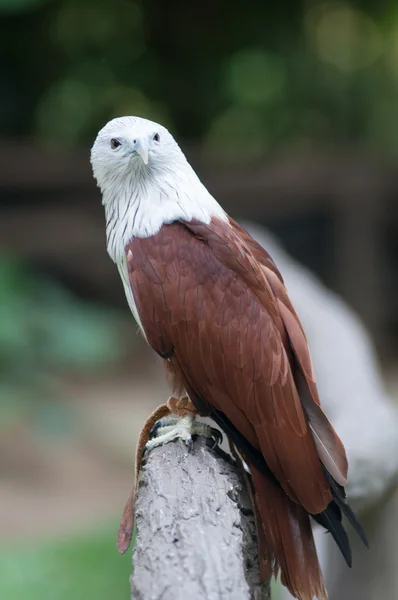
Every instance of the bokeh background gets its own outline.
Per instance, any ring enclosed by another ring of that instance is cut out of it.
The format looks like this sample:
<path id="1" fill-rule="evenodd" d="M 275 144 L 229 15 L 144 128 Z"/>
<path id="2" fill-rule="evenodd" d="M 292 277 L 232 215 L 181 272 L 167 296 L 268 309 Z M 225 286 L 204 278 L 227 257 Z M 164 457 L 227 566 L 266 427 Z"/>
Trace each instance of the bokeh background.
<path id="1" fill-rule="evenodd" d="M 190 0 L 0 0 L 0 569 L 0 597 L 9 600 L 43 600 L 127 598 L 130 556 L 118 557 L 113 546 L 118 519 L 129 491 L 136 434 L 148 413 L 168 396 L 157 359 L 144 345 L 129 314 L 117 272 L 106 253 L 103 208 L 89 165 L 89 149 L 98 130 L 113 116 L 134 114 L 160 121 L 173 131 L 205 184 L 233 216 L 268 226 L 297 259 L 309 267 L 358 312 L 374 338 L 392 398 L 398 398 L 398 18 L 397 3 L 365 0 L 335 2 L 286 0 L 278 3 L 250 0 L 245 2 Z"/>

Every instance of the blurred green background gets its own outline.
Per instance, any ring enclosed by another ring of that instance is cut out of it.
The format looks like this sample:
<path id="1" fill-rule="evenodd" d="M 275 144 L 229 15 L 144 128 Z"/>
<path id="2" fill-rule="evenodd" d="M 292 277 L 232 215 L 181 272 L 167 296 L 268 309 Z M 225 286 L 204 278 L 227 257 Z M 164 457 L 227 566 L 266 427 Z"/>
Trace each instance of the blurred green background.
<path id="1" fill-rule="evenodd" d="M 101 124 L 115 114 L 139 113 L 168 124 L 178 135 L 196 140 L 213 151 L 228 149 L 228 158 L 248 159 L 285 144 L 303 147 L 346 143 L 381 149 L 386 155 L 395 156 L 398 150 L 397 121 L 398 7 L 392 2 L 319 2 L 311 0 L 300 2 L 284 2 L 272 6 L 264 2 L 232 3 L 222 0 L 216 3 L 149 0 L 141 3 L 130 1 L 80 0 L 1 0 L 2 24 L 2 109 L 0 119 L 3 132 L 11 136 L 31 136 L 43 143 L 72 147 L 90 142 Z M 242 141 L 248 146 L 242 154 Z"/>
<path id="2" fill-rule="evenodd" d="M 111 117 L 132 114 L 160 121 L 172 130 L 206 184 L 234 217 L 243 217 L 266 225 L 279 235 L 288 249 L 355 307 L 374 335 L 387 373 L 396 374 L 395 354 L 398 340 L 398 174 L 398 4 L 384 1 L 323 2 L 308 0 L 274 3 L 255 0 L 245 2 L 81 0 L 0 0 L 0 537 L 0 597 L 6 599 L 127 598 L 130 558 L 118 558 L 114 546 L 117 518 L 129 493 L 135 437 L 146 415 L 168 396 L 157 362 L 136 334 L 116 271 L 106 254 L 104 221 L 99 193 L 90 174 L 89 149 L 97 132 Z"/>

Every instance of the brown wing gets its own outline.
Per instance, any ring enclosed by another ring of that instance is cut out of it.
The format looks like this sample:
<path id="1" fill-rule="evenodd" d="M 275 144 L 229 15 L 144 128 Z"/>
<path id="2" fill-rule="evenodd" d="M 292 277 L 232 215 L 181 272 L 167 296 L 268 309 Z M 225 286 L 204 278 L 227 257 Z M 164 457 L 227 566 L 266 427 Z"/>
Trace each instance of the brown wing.
<path id="1" fill-rule="evenodd" d="M 291 499 L 301 504 L 310 513 L 320 513 L 331 502 L 331 495 L 299 395 L 291 366 L 292 356 L 285 327 L 275 294 L 263 271 L 243 240 L 228 224 L 213 223 L 209 226 L 193 222 L 185 224 L 175 223 L 162 227 L 158 234 L 150 238 L 132 240 L 127 249 L 130 281 L 137 308 L 149 343 L 161 356 L 168 357 L 182 372 L 194 402 L 200 399 L 202 403 L 198 408 L 204 412 L 214 407 L 223 412 L 252 445 L 261 450 L 267 463 Z"/>
<path id="2" fill-rule="evenodd" d="M 276 297 L 278 308 L 292 348 L 294 352 L 294 360 L 292 366 L 295 382 L 311 428 L 320 458 L 329 472 L 339 484 L 344 486 L 347 482 L 348 464 L 344 447 L 333 427 L 322 410 L 316 383 L 315 375 L 307 341 L 304 331 L 286 290 L 282 276 L 268 253 L 237 223 L 230 218 L 230 223 L 234 231 L 247 245 L 253 256 L 260 266 Z"/>

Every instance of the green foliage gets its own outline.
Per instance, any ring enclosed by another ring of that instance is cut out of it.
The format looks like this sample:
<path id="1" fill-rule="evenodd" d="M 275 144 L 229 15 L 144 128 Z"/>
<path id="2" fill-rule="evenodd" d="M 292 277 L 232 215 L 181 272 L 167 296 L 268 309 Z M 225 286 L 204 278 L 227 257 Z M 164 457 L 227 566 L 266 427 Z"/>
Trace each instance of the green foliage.
<path id="1" fill-rule="evenodd" d="M 146 50 L 143 29 L 143 17 L 141 9 L 133 2 L 117 2 L 113 4 L 106 0 L 87 0 L 83 3 L 78 0 L 65 0 L 58 3 L 58 9 L 51 14 L 51 21 L 49 46 L 59 58 L 57 75 L 39 99 L 35 113 L 35 130 L 42 140 L 73 145 L 95 132 L 99 121 L 117 114 L 140 114 L 149 118 L 157 119 L 167 123 L 167 109 L 159 102 L 151 101 L 128 74 L 130 66 L 141 58 Z"/>
<path id="2" fill-rule="evenodd" d="M 279 102 L 286 92 L 287 76 L 286 63 L 277 55 L 271 54 L 260 48 L 251 48 L 239 52 L 232 56 L 227 65 L 226 84 L 227 92 L 231 102 L 250 107 L 262 107 Z"/>
<path id="3" fill-rule="evenodd" d="M 208 158 L 212 156 L 214 159 L 227 162 L 249 161 L 263 154 L 267 146 L 267 134 L 262 114 L 258 111 L 244 107 L 233 106 L 226 109 L 214 120 L 210 129 L 204 141 L 203 148 L 205 153 Z"/>
<path id="4" fill-rule="evenodd" d="M 33 134 L 46 143 L 74 146 L 90 141 L 106 120 L 117 115 L 136 114 L 161 121 L 181 135 L 201 138 L 205 152 L 222 156 L 226 161 L 251 160 L 280 144 L 302 146 L 348 142 L 380 147 L 393 154 L 398 151 L 398 49 L 398 11 L 393 2 L 377 7 L 368 2 L 287 2 L 277 6 L 257 0 L 244 12 L 240 5 L 221 0 L 209 11 L 196 1 L 188 5 L 180 0 L 161 1 L 105 0 L 0 0 L 0 11 L 18 13 L 19 19 L 4 20 L 1 41 L 5 49 L 16 48 L 2 85 L 11 93 L 4 95 L 0 126 L 10 134 Z"/>
<path id="5" fill-rule="evenodd" d="M 49 1 L 50 0 L 0 0 L 0 13 L 11 14 L 16 14 L 27 11 L 36 9 L 37 8 Z"/>
<path id="6" fill-rule="evenodd" d="M 9 368 L 21 364 L 30 364 L 35 367 L 42 365 L 61 370 L 71 369 L 85 372 L 90 368 L 97 368 L 114 362 L 121 357 L 120 339 L 117 333 L 115 316 L 108 310 L 86 305 L 73 297 L 63 288 L 32 273 L 24 264 L 15 259 L 2 257 L 0 263 L 0 366 Z"/>
<path id="7" fill-rule="evenodd" d="M 115 532 L 113 528 L 100 532 L 60 539 L 53 542 L 34 544 L 30 543 L 10 548 L 0 547 L 0 597 L 9 600 L 71 600 L 85 600 L 93 598 L 97 600 L 123 600 L 129 597 L 129 576 L 131 572 L 131 557 L 130 553 L 122 557 L 117 553 L 114 542 Z"/>
<path id="8" fill-rule="evenodd" d="M 25 264 L 16 259 L 1 257 L 0 262 L 0 416 L 1 429 L 20 419 L 28 418 L 40 428 L 59 432 L 70 424 L 67 411 L 64 406 L 54 402 L 60 395 L 57 385 L 57 374 L 74 373 L 87 373 L 110 367 L 122 357 L 124 350 L 119 329 L 119 318 L 110 310 L 86 304 L 76 299 L 64 289 L 29 270 Z"/>
<path id="9" fill-rule="evenodd" d="M 307 35 L 315 53 L 319 55 L 320 59 L 344 72 L 353 72 L 371 67 L 381 56 L 383 52 L 382 41 L 382 33 L 376 21 L 362 11 L 354 9 L 342 3 L 332 5 L 324 4 L 316 4 L 313 9 L 308 12 L 305 22 Z"/>

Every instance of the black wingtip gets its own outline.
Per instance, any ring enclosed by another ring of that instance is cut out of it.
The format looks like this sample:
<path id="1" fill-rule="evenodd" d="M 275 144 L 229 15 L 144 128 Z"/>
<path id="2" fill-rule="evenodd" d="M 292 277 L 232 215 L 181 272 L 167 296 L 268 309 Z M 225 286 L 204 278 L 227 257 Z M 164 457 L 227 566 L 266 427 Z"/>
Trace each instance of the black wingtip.
<path id="1" fill-rule="evenodd" d="M 333 500 L 338 506 L 351 524 L 354 529 L 366 547 L 369 549 L 369 544 L 368 539 L 363 527 L 353 511 L 346 501 L 346 495 L 343 487 L 336 483 L 336 482 L 330 474 L 325 469 L 325 473 L 330 484 L 332 492 Z"/>
<path id="2" fill-rule="evenodd" d="M 326 509 L 321 513 L 311 515 L 314 519 L 317 522 L 327 530 L 332 536 L 340 550 L 347 564 L 351 569 L 352 565 L 352 554 L 350 545 L 347 534 L 342 524 L 341 512 L 338 506 L 332 501 Z"/>
<path id="3" fill-rule="evenodd" d="M 343 501 L 338 501 L 335 499 L 336 502 L 344 514 L 347 518 L 358 535 L 366 547 L 369 549 L 369 542 L 366 534 L 361 524 L 357 518 L 355 514 L 349 505 Z"/>

